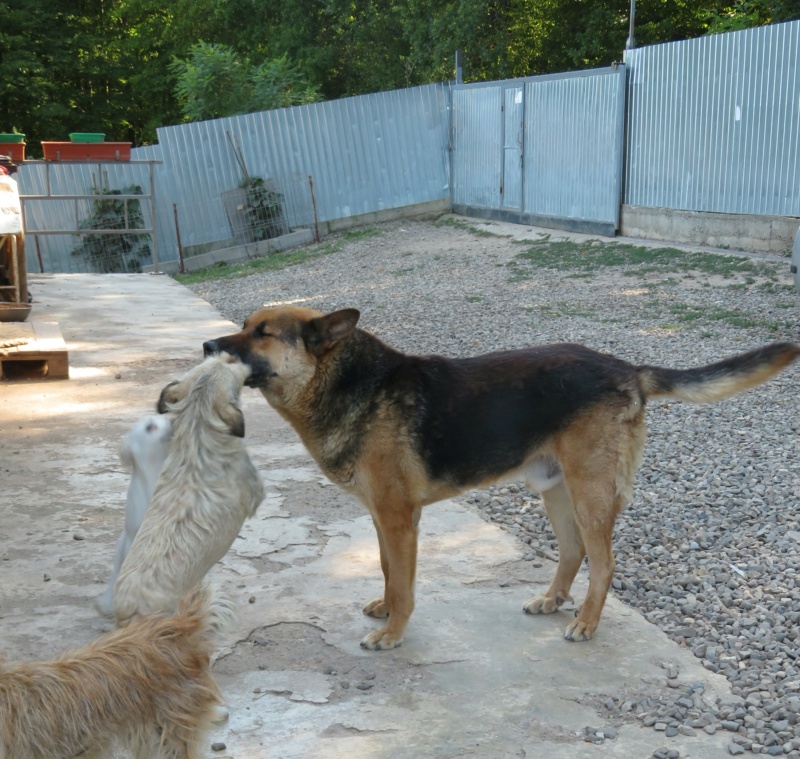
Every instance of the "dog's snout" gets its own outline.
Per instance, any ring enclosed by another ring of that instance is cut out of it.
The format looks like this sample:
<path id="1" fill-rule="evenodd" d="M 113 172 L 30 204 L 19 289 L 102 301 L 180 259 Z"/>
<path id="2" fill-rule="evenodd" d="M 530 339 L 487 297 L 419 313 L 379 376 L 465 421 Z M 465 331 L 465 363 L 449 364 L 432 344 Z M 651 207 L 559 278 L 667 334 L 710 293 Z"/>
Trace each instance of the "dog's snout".
<path id="1" fill-rule="evenodd" d="M 220 349 L 216 340 L 210 340 L 203 343 L 204 356 L 210 356 L 218 353 Z"/>

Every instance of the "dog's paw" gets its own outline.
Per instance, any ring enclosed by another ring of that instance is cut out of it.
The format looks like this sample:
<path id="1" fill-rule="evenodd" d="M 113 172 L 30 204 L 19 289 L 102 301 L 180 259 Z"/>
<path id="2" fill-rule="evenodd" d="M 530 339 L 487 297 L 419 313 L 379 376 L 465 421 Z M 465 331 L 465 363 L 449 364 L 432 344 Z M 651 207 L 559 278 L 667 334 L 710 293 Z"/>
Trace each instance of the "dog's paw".
<path id="1" fill-rule="evenodd" d="M 218 704 L 213 707 L 211 714 L 211 722 L 216 725 L 225 723 L 229 718 L 229 711 L 223 704 Z"/>
<path id="2" fill-rule="evenodd" d="M 402 644 L 403 638 L 389 633 L 387 628 L 383 628 L 371 632 L 363 638 L 360 644 L 362 648 L 373 650 L 390 650 L 399 646 Z"/>
<path id="3" fill-rule="evenodd" d="M 557 611 L 565 602 L 574 600 L 569 595 L 565 596 L 559 594 L 554 598 L 542 595 L 535 597 L 522 607 L 525 613 L 532 614 L 548 614 Z"/>
<path id="4" fill-rule="evenodd" d="M 567 626 L 564 636 L 566 640 L 576 642 L 587 641 L 592 638 L 598 623 L 587 623 L 577 619 Z"/>
<path id="5" fill-rule="evenodd" d="M 381 619 L 386 619 L 389 615 L 389 609 L 388 604 L 386 604 L 383 598 L 377 599 L 370 602 L 363 607 L 363 613 L 368 616 Z"/>
<path id="6" fill-rule="evenodd" d="M 110 594 L 106 591 L 95 599 L 95 607 L 100 614 L 105 617 L 113 617 L 113 594 Z"/>

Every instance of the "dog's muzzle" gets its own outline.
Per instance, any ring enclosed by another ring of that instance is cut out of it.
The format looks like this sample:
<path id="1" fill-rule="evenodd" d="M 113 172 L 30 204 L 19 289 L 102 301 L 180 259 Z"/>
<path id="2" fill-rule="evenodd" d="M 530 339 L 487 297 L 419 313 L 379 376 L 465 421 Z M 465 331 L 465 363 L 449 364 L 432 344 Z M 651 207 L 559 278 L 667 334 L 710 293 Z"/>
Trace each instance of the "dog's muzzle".
<path id="1" fill-rule="evenodd" d="M 251 368 L 251 373 L 245 382 L 245 386 L 255 388 L 264 386 L 271 379 L 277 375 L 271 368 L 268 362 L 252 354 L 246 349 L 242 350 L 240 346 L 230 342 L 228 338 L 222 338 L 209 340 L 203 343 L 204 357 L 212 356 L 222 352 L 227 352 L 236 357 Z"/>

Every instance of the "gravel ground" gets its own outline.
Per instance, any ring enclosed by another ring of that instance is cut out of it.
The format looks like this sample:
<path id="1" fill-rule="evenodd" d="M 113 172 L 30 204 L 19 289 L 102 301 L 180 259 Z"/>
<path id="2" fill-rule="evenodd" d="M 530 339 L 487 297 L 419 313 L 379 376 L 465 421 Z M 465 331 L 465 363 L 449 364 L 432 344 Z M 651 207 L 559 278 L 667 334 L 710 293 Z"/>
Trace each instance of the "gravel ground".
<path id="1" fill-rule="evenodd" d="M 461 356 L 540 343 L 579 342 L 641 364 L 658 364 L 679 368 L 707 363 L 773 340 L 800 340 L 799 297 L 793 286 L 787 260 L 705 255 L 677 263 L 668 255 L 640 263 L 622 261 L 613 248 L 598 242 L 553 243 L 528 230 L 528 241 L 517 239 L 526 228 L 490 224 L 504 234 L 488 234 L 484 224 L 448 216 L 436 221 L 400 221 L 338 235 L 306 250 L 308 257 L 298 265 L 236 279 L 210 281 L 190 286 L 225 316 L 240 323 L 253 309 L 292 302 L 324 310 L 355 306 L 362 311 L 361 325 L 401 351 Z M 683 646 L 689 647 L 708 669 L 726 675 L 742 704 L 711 711 L 685 682 L 664 697 L 608 701 L 609 718 L 637 719 L 667 734 L 730 730 L 729 752 L 800 756 L 800 527 L 797 508 L 800 497 L 800 462 L 796 455 L 800 372 L 795 366 L 759 388 L 714 405 L 654 403 L 648 407 L 649 438 L 633 504 L 619 517 L 613 542 L 617 566 L 613 591 Z M 513 484 L 465 493 L 463 501 L 528 544 L 530 560 L 556 557 L 558 547 L 538 497 Z"/>

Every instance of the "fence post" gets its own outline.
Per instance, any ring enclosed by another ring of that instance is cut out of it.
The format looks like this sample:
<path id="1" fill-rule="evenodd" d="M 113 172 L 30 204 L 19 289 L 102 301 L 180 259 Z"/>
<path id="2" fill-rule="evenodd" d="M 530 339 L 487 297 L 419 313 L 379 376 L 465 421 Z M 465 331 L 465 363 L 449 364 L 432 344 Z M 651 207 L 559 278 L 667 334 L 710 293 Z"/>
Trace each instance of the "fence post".
<path id="1" fill-rule="evenodd" d="M 157 242 L 157 225 L 156 220 L 157 212 L 155 200 L 155 187 L 154 164 L 151 160 L 148 164 L 150 186 L 151 229 L 152 229 L 151 235 L 153 259 L 153 274 L 159 274 L 159 262 Z"/>
<path id="2" fill-rule="evenodd" d="M 179 269 L 180 273 L 185 273 L 185 269 L 183 252 L 180 233 L 177 208 L 177 204 L 173 203 L 174 220 L 175 226 L 179 258 Z"/>
<path id="3" fill-rule="evenodd" d="M 313 211 L 315 232 L 315 240 L 318 244 L 321 238 L 320 237 L 318 225 L 317 212 L 314 193 L 313 186 L 313 180 L 311 175 L 308 176 Z"/>

